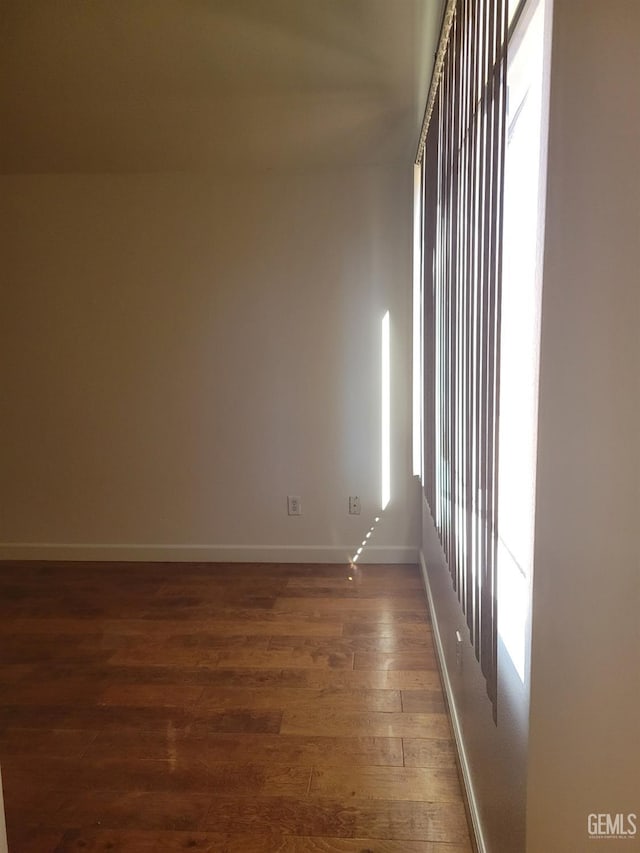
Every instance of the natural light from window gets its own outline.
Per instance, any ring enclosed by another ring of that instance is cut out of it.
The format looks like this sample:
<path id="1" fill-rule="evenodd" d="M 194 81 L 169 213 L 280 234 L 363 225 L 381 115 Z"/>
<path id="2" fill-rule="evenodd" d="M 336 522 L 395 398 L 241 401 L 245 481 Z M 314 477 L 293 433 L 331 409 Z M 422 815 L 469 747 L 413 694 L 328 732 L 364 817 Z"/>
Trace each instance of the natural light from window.
<path id="1" fill-rule="evenodd" d="M 421 182 L 422 166 L 415 164 L 414 169 L 413 239 L 413 318 L 412 341 L 412 390 L 413 406 L 412 429 L 412 473 L 423 478 L 422 463 L 423 454 L 422 449 L 423 438 L 422 421 L 423 404 L 422 359 L 423 344 L 422 339 L 422 254 L 421 237 L 422 233 L 421 210 L 422 206 L 421 193 Z"/>
<path id="2" fill-rule="evenodd" d="M 498 514 L 498 632 L 521 680 L 525 683 L 527 666 L 527 636 L 534 535 L 536 442 L 543 235 L 547 113 L 545 23 L 546 0 L 540 0 L 526 5 L 509 44 L 507 138 L 505 169 L 505 190 L 501 324 Z"/>
<path id="3" fill-rule="evenodd" d="M 391 429 L 390 418 L 391 414 L 390 393 L 390 324 L 389 311 L 386 311 L 382 319 L 381 330 L 381 508 L 384 510 L 388 504 L 391 496 Z"/>

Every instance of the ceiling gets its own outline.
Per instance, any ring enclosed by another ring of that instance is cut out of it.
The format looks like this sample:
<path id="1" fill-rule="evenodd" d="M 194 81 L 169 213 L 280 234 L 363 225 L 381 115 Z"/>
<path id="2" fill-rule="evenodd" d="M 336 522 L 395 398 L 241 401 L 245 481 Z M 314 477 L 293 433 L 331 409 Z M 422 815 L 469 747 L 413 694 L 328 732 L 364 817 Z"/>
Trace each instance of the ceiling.
<path id="1" fill-rule="evenodd" d="M 440 24 L 443 0 L 55 0 L 0 0 L 0 171 L 4 173 L 59 172 L 124 172 L 245 168 L 304 168 L 365 162 L 411 161 L 415 152 Z"/>

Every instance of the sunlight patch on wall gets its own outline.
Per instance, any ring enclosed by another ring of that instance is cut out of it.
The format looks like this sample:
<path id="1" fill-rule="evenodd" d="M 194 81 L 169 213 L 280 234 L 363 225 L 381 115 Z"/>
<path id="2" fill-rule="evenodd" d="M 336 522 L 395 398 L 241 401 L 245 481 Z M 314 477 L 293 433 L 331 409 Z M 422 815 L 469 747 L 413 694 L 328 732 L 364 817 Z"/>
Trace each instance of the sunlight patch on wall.
<path id="1" fill-rule="evenodd" d="M 422 391 L 423 385 L 422 355 L 423 350 L 422 307 L 422 266 L 421 249 L 422 245 L 421 198 L 422 165 L 414 165 L 413 241 L 413 319 L 412 342 L 412 473 L 423 478 L 422 464 L 423 452 L 423 432 L 422 427 L 423 395 Z"/>
<path id="2" fill-rule="evenodd" d="M 354 554 L 350 559 L 349 563 L 351 568 L 356 568 L 355 564 L 356 564 L 366 547 L 371 536 L 374 531 L 376 526 L 380 521 L 380 516 L 375 517 L 374 524 L 370 527 L 358 548 Z M 348 580 L 352 580 L 351 576 Z"/>
<path id="3" fill-rule="evenodd" d="M 391 413 L 390 398 L 390 325 L 389 311 L 387 310 L 382 319 L 381 332 L 381 507 L 384 511 L 390 500 L 391 494 L 391 448 L 390 444 L 391 438 L 391 432 L 390 417 Z"/>

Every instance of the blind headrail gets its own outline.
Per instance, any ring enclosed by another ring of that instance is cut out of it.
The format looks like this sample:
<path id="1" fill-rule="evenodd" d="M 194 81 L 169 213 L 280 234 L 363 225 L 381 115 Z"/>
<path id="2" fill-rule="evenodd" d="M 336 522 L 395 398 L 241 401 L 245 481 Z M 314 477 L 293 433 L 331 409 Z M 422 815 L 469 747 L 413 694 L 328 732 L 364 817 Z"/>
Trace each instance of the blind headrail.
<path id="1" fill-rule="evenodd" d="M 456 8 L 456 0 L 445 0 L 445 5 L 437 50 L 435 56 L 431 80 L 415 159 L 415 164 L 419 166 L 423 158 L 427 135 L 442 72 L 450 34 Z"/>

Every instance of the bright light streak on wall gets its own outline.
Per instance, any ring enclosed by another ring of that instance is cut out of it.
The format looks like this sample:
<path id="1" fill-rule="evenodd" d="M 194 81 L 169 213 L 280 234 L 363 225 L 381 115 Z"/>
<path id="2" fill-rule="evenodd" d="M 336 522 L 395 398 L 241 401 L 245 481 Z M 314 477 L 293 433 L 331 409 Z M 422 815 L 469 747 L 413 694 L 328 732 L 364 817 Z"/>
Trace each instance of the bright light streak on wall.
<path id="1" fill-rule="evenodd" d="M 422 299 L 421 276 L 421 235 L 422 231 L 421 214 L 421 165 L 414 165 L 413 239 L 413 319 L 412 342 L 412 473 L 422 478 L 422 413 L 423 409 L 422 354 Z"/>
<path id="2" fill-rule="evenodd" d="M 376 524 L 380 521 L 380 517 L 376 517 L 375 522 L 370 528 L 362 542 L 361 548 L 360 546 L 355 553 L 350 559 L 350 566 L 353 570 L 356 568 L 355 564 L 363 553 L 365 552 L 365 549 L 368 544 L 368 541 L 375 529 Z M 352 580 L 352 577 L 349 577 L 349 580 Z"/>
<path id="3" fill-rule="evenodd" d="M 381 506 L 384 511 L 390 500 L 391 466 L 390 457 L 391 453 L 390 438 L 390 415 L 391 411 L 390 400 L 390 329 L 389 310 L 382 317 L 381 340 Z"/>

